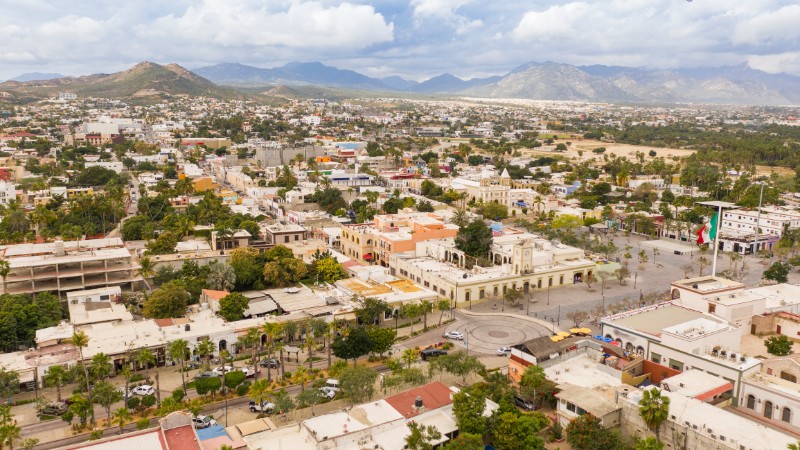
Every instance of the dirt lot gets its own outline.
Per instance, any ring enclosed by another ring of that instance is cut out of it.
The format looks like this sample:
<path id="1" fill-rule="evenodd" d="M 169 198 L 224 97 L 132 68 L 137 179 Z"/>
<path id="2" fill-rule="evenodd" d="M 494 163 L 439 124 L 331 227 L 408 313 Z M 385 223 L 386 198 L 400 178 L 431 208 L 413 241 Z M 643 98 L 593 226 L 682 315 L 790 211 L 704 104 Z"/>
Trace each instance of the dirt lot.
<path id="1" fill-rule="evenodd" d="M 695 150 L 665 148 L 646 146 L 640 146 L 625 144 L 610 143 L 594 140 L 573 140 L 567 151 L 558 153 L 548 150 L 533 150 L 525 151 L 525 153 L 535 156 L 559 154 L 569 158 L 578 158 L 578 150 L 583 150 L 582 160 L 588 160 L 594 158 L 602 158 L 602 154 L 595 154 L 591 151 L 598 147 L 605 147 L 607 151 L 603 154 L 611 155 L 624 156 L 630 159 L 635 159 L 635 154 L 637 151 L 645 153 L 645 160 L 653 159 L 648 154 L 650 150 L 655 150 L 658 157 L 670 158 L 674 156 L 683 157 L 693 154 Z"/>

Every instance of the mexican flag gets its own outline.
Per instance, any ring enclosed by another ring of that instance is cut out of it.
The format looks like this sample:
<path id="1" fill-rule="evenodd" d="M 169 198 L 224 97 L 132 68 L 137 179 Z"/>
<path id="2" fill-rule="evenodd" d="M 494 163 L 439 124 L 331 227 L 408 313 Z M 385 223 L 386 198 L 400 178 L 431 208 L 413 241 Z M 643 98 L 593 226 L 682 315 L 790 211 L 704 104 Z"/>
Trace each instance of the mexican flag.
<path id="1" fill-rule="evenodd" d="M 704 227 L 700 229 L 697 233 L 698 237 L 697 242 L 698 245 L 711 243 L 716 237 L 718 229 L 718 213 L 715 213 L 710 222 L 706 223 Z"/>

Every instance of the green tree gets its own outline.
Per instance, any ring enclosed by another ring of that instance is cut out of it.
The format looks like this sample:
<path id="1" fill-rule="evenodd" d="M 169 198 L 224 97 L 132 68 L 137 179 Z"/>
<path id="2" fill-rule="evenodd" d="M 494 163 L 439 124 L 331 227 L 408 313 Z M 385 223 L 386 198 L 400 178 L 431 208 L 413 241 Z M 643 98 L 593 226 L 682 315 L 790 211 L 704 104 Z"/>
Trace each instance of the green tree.
<path id="1" fill-rule="evenodd" d="M 444 447 L 445 450 L 484 450 L 483 438 L 479 435 L 461 432 L 456 438 L 448 442 Z"/>
<path id="2" fill-rule="evenodd" d="M 583 225 L 583 221 L 577 216 L 568 214 L 562 214 L 557 217 L 552 221 L 551 226 L 554 229 L 560 229 L 573 230 L 579 228 Z"/>
<path id="3" fill-rule="evenodd" d="M 224 377 L 224 381 L 225 387 L 229 390 L 235 390 L 237 386 L 241 385 L 245 381 L 246 377 L 245 371 L 237 370 L 233 370 L 233 371 L 225 373 Z"/>
<path id="4" fill-rule="evenodd" d="M 208 394 L 213 394 L 220 390 L 222 386 L 222 380 L 218 377 L 211 377 L 207 378 L 200 378 L 195 381 L 195 389 L 198 395 L 202 396 Z"/>
<path id="5" fill-rule="evenodd" d="M 262 380 L 257 380 L 252 383 L 249 388 L 249 395 L 252 400 L 259 404 L 263 404 L 269 400 L 272 390 L 272 381 L 265 379 L 260 379 Z"/>
<path id="6" fill-rule="evenodd" d="M 44 375 L 44 383 L 45 387 L 56 387 L 57 401 L 62 402 L 61 389 L 71 378 L 68 368 L 64 365 L 54 365 L 47 369 Z"/>
<path id="7" fill-rule="evenodd" d="M 299 408 L 303 408 L 310 407 L 311 416 L 314 416 L 314 406 L 324 399 L 323 395 L 319 389 L 307 389 L 309 390 L 304 390 L 297 394 L 296 399 Z"/>
<path id="8" fill-rule="evenodd" d="M 353 404 L 363 403 L 372 399 L 375 392 L 375 384 L 378 374 L 373 370 L 368 367 L 349 367 L 343 370 L 339 376 L 341 394 Z"/>
<path id="9" fill-rule="evenodd" d="M 508 217 L 508 207 L 503 204 L 491 202 L 484 204 L 480 209 L 480 213 L 485 219 L 494 220 L 500 220 L 504 219 Z"/>
<path id="10" fill-rule="evenodd" d="M 475 220 L 465 227 L 460 228 L 455 239 L 455 244 L 457 248 L 471 256 L 479 258 L 485 258 L 488 256 L 493 240 L 492 230 L 480 220 Z"/>
<path id="11" fill-rule="evenodd" d="M 103 407 L 107 414 L 107 426 L 111 427 L 111 406 L 122 399 L 122 393 L 117 390 L 114 386 L 105 381 L 101 381 L 93 387 L 93 401 Z"/>
<path id="12" fill-rule="evenodd" d="M 524 415 L 513 412 L 506 412 L 498 415 L 492 434 L 494 446 L 499 450 L 511 450 L 520 448 L 529 449 L 544 449 L 544 440 L 537 435 L 547 421 L 545 417 L 537 413 L 533 413 L 536 415 Z"/>
<path id="13" fill-rule="evenodd" d="M 320 279 L 328 283 L 333 283 L 338 280 L 345 278 L 347 275 L 342 265 L 333 257 L 329 256 L 318 260 L 314 263 L 316 273 L 318 274 Z"/>
<path id="14" fill-rule="evenodd" d="M 442 322 L 442 321 L 444 313 L 446 310 L 450 309 L 451 303 L 450 305 L 450 300 L 446 299 L 447 298 L 443 298 L 439 300 L 438 300 L 436 306 L 440 313 L 439 324 L 440 327 Z"/>
<path id="15" fill-rule="evenodd" d="M 351 359 L 356 367 L 358 358 L 369 353 L 372 347 L 368 332 L 364 327 L 357 327 L 349 332 L 346 336 L 337 337 L 332 344 L 332 352 L 338 357 L 346 360 Z"/>
<path id="16" fill-rule="evenodd" d="M 670 401 L 668 397 L 662 396 L 660 389 L 645 389 L 643 395 L 639 402 L 639 413 L 645 423 L 655 434 L 658 441 L 659 434 L 662 423 L 667 420 L 669 413 L 669 407 Z"/>
<path id="17" fill-rule="evenodd" d="M 412 420 L 406 423 L 410 433 L 405 438 L 406 448 L 410 450 L 432 450 L 434 445 L 443 436 L 436 427 L 432 425 L 427 426 L 419 424 L 416 421 Z"/>
<path id="18" fill-rule="evenodd" d="M 195 349 L 199 357 L 205 357 L 205 370 L 210 370 L 210 360 L 214 353 L 216 347 L 215 347 L 214 343 L 210 341 L 207 337 L 205 337 L 197 344 Z"/>
<path id="19" fill-rule="evenodd" d="M 573 447 L 580 450 L 604 450 L 615 449 L 620 446 L 620 439 L 617 433 L 602 426 L 600 419 L 590 414 L 584 414 L 570 422 L 566 429 L 567 437 L 567 442 Z"/>
<path id="20" fill-rule="evenodd" d="M 89 345 L 89 338 L 82 329 L 75 331 L 70 339 L 70 343 L 74 346 L 78 348 L 80 359 L 80 363 L 83 368 L 84 375 L 88 386 L 88 403 L 92 422 L 94 422 L 94 411 L 91 406 L 92 402 L 92 386 L 89 382 L 89 373 L 84 358 L 83 349 Z M 82 424 L 85 424 L 85 418 L 82 418 Z"/>
<path id="21" fill-rule="evenodd" d="M 788 274 L 790 270 L 791 266 L 788 264 L 781 262 L 775 262 L 768 268 L 763 272 L 763 278 L 768 280 L 772 280 L 781 283 L 788 283 Z"/>
<path id="22" fill-rule="evenodd" d="M 219 303 L 219 315 L 227 321 L 231 322 L 243 319 L 244 311 L 249 307 L 249 299 L 240 293 L 231 293 L 222 298 Z"/>
<path id="23" fill-rule="evenodd" d="M 536 365 L 528 366 L 520 379 L 520 393 L 523 398 L 531 400 L 536 405 L 540 402 L 543 397 L 544 392 L 548 389 L 553 387 L 553 384 L 546 378 L 543 367 Z"/>
<path id="24" fill-rule="evenodd" d="M 391 328 L 386 328 L 378 326 L 367 326 L 367 333 L 370 344 L 370 353 L 377 354 L 382 357 L 384 353 L 388 352 L 392 347 L 396 339 L 396 331 Z"/>
<path id="25" fill-rule="evenodd" d="M 643 439 L 638 439 L 635 441 L 634 448 L 636 450 L 662 450 L 664 446 L 661 442 L 659 442 L 657 438 L 653 437 L 648 437 Z"/>
<path id="26" fill-rule="evenodd" d="M 91 360 L 91 372 L 93 376 L 97 379 L 107 379 L 111 374 L 113 370 L 113 365 L 110 357 L 104 353 L 101 352 L 93 356 Z"/>
<path id="27" fill-rule="evenodd" d="M 775 356 L 784 356 L 789 355 L 792 351 L 793 342 L 789 340 L 787 336 L 780 334 L 782 335 L 772 336 L 765 340 L 764 344 L 768 352 L 769 353 Z"/>
<path id="28" fill-rule="evenodd" d="M 136 275 L 141 276 L 148 290 L 153 291 L 149 284 L 147 280 L 155 275 L 154 262 L 147 256 L 143 256 L 139 261 L 139 267 L 136 271 Z"/>
<path id="29" fill-rule="evenodd" d="M 150 366 L 155 364 L 156 360 L 155 356 L 152 351 L 148 348 L 143 348 L 136 354 L 135 359 L 136 363 L 140 366 L 143 366 L 145 370 L 145 376 L 146 380 L 150 381 L 149 374 L 149 370 Z"/>
<path id="30" fill-rule="evenodd" d="M 185 377 L 185 364 L 187 357 L 189 354 L 189 343 L 184 339 L 177 339 L 177 340 L 170 342 L 168 346 L 168 356 L 174 361 L 178 363 L 180 370 L 183 389 L 185 393 L 187 388 Z"/>
<path id="31" fill-rule="evenodd" d="M 307 270 L 306 266 L 301 260 L 291 257 L 269 262 L 264 265 L 263 274 L 264 279 L 267 285 L 279 287 L 291 286 L 295 285 L 306 276 Z"/>
<path id="32" fill-rule="evenodd" d="M 190 296 L 183 285 L 175 279 L 165 284 L 151 293 L 144 302 L 143 311 L 143 315 L 148 318 L 179 318 L 185 315 Z"/>
<path id="33" fill-rule="evenodd" d="M 475 387 L 464 388 L 453 396 L 453 412 L 460 432 L 480 436 L 484 436 L 487 431 L 487 423 L 486 419 L 483 415 L 486 405 L 486 399 L 481 390 Z"/>
<path id="34" fill-rule="evenodd" d="M 462 383 L 466 383 L 466 377 L 472 374 L 476 374 L 485 372 L 485 367 L 475 355 L 467 355 L 465 352 L 460 351 L 450 353 L 446 355 L 442 355 L 432 360 L 429 364 L 429 369 L 431 373 L 443 371 L 462 378 Z"/>
<path id="35" fill-rule="evenodd" d="M 209 289 L 229 291 L 235 288 L 236 284 L 236 274 L 234 270 L 230 265 L 222 263 L 211 264 L 207 280 L 207 284 Z"/>
<path id="36" fill-rule="evenodd" d="M 380 322 L 386 314 L 392 311 L 392 309 L 386 301 L 374 298 L 374 297 L 362 297 L 356 299 L 357 306 L 354 312 L 360 324 L 376 324 Z"/>

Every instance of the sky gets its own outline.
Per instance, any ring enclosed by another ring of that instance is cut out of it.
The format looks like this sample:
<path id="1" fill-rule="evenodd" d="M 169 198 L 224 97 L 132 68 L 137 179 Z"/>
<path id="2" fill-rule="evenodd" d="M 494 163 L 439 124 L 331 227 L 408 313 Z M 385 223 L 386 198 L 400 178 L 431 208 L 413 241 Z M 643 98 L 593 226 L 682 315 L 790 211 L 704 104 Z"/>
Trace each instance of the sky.
<path id="1" fill-rule="evenodd" d="M 261 67 L 273 67 L 294 61 L 315 61 L 377 77 L 396 75 L 420 81 L 445 72 L 465 78 L 502 74 L 523 63 L 551 61 L 579 65 L 601 64 L 666 69 L 746 64 L 755 69 L 800 75 L 800 5 L 795 1 L 771 0 L 401 0 L 115 0 L 0 0 L 0 80 L 28 72 L 55 72 L 67 75 L 117 72 L 143 61 L 180 64 L 189 69 L 225 62 L 235 62 Z"/>

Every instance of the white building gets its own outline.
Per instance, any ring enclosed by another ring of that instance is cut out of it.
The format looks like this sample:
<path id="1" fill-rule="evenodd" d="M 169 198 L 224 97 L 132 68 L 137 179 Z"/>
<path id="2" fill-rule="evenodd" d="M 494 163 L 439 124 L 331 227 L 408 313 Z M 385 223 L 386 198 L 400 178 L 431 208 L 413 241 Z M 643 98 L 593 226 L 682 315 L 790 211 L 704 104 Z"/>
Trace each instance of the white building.
<path id="1" fill-rule="evenodd" d="M 786 228 L 793 229 L 800 227 L 800 212 L 784 208 L 774 207 L 762 207 L 760 217 L 757 209 L 736 209 L 724 211 L 720 228 L 720 241 L 723 245 L 722 250 L 735 252 L 744 254 L 753 253 L 756 248 L 755 237 L 757 223 L 759 228 L 758 245 L 758 250 L 771 249 Z"/>
<path id="2" fill-rule="evenodd" d="M 16 187 L 14 183 L 9 181 L 0 180 L 0 204 L 7 205 L 13 200 L 16 200 Z"/>

